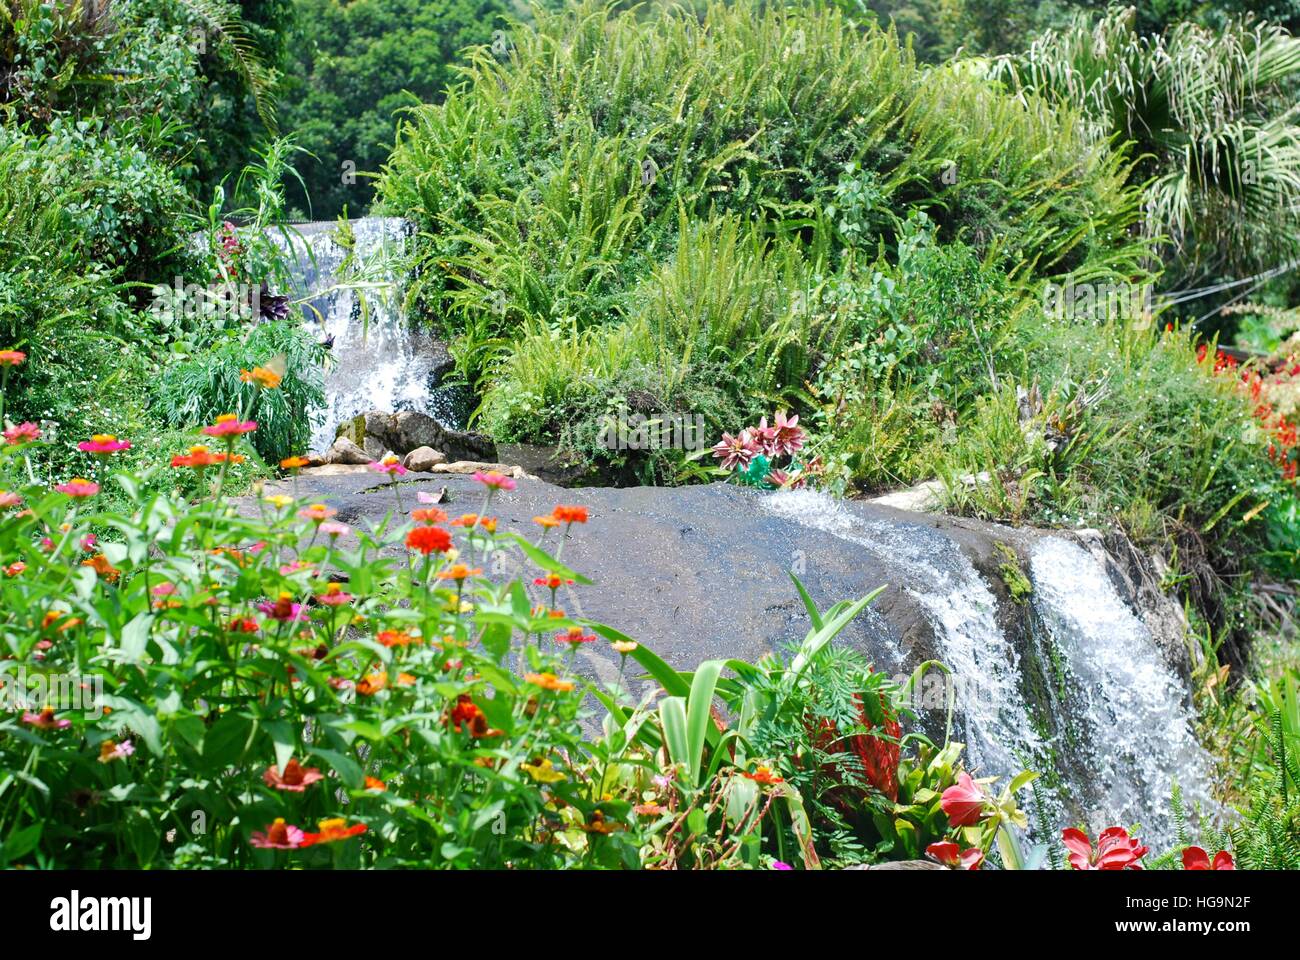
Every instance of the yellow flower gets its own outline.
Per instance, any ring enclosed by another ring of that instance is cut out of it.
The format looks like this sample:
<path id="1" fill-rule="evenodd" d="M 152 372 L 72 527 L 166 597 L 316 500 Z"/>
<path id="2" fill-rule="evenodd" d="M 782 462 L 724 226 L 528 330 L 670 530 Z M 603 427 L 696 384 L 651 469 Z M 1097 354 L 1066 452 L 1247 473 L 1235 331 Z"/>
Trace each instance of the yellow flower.
<path id="1" fill-rule="evenodd" d="M 631 653 L 638 648 L 638 644 L 633 641 L 615 641 L 611 644 L 613 649 L 621 654 L 626 655 Z"/>
<path id="2" fill-rule="evenodd" d="M 554 783 L 564 780 L 565 776 L 558 771 L 554 770 L 551 759 L 543 759 L 535 764 L 521 764 L 521 768 L 526 772 L 536 781 L 544 783 Z"/>
<path id="3" fill-rule="evenodd" d="M 278 508 L 282 509 L 291 505 L 294 503 L 293 497 L 281 494 L 267 495 L 264 499 Z"/>

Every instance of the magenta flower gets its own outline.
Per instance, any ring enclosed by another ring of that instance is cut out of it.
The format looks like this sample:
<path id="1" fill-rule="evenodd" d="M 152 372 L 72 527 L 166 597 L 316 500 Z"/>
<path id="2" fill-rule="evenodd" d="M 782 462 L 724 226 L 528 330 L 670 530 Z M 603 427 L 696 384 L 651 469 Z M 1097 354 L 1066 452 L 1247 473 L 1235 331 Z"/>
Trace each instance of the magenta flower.
<path id="1" fill-rule="evenodd" d="M 129 449 L 133 446 L 129 441 L 121 440 L 113 435 L 99 434 L 94 436 L 88 441 L 83 441 L 78 444 L 78 449 L 84 452 L 100 455 L 106 455 Z"/>
<path id="2" fill-rule="evenodd" d="M 338 583 L 329 583 L 324 593 L 316 595 L 315 599 L 319 603 L 328 606 L 340 606 L 351 602 L 355 597 L 343 591 L 341 587 Z"/>
<path id="3" fill-rule="evenodd" d="M 725 469 L 746 469 L 755 456 L 761 452 L 759 447 L 752 438 L 749 430 L 744 430 L 737 437 L 724 432 L 721 441 L 712 448 L 713 457 L 721 461 L 721 466 Z"/>
<path id="4" fill-rule="evenodd" d="M 747 434 L 752 443 L 757 446 L 760 452 L 770 457 L 777 455 L 778 451 L 776 444 L 776 428 L 768 427 L 766 417 L 762 417 L 757 427 L 751 427 L 742 432 L 742 436 Z"/>
<path id="5" fill-rule="evenodd" d="M 283 622 L 304 621 L 311 619 L 304 612 L 303 604 L 294 602 L 291 595 L 287 593 L 281 593 L 277 601 L 262 601 L 257 604 L 257 609 L 270 618 Z"/>
<path id="6" fill-rule="evenodd" d="M 793 870 L 793 866 L 781 861 L 774 861 L 770 869 L 781 871 L 789 871 Z"/>
<path id="7" fill-rule="evenodd" d="M 274 764 L 264 771 L 264 781 L 267 785 L 279 790 L 291 792 L 304 792 L 308 786 L 325 778 L 318 767 L 305 768 L 295 759 L 291 758 L 286 764 L 282 774 Z"/>
<path id="8" fill-rule="evenodd" d="M 508 491 L 513 491 L 517 486 L 515 480 L 494 471 L 482 472 L 474 472 L 472 479 L 492 489 Z"/>
<path id="9" fill-rule="evenodd" d="M 11 445 L 16 445 L 21 443 L 35 441 L 40 438 L 41 432 L 35 423 L 25 422 L 4 430 L 3 435 L 6 442 Z"/>
<path id="10" fill-rule="evenodd" d="M 56 718 L 53 707 L 46 706 L 38 713 L 26 712 L 22 715 L 21 722 L 44 730 L 57 729 L 65 729 L 71 725 L 71 720 Z"/>
<path id="11" fill-rule="evenodd" d="M 86 498 L 96 495 L 100 489 L 99 484 L 80 478 L 75 478 L 67 483 L 55 486 L 55 490 L 72 498 Z"/>
<path id="12" fill-rule="evenodd" d="M 977 848 L 969 848 L 961 851 L 956 843 L 951 841 L 943 841 L 930 844 L 926 849 L 926 854 L 945 866 L 967 870 L 979 870 L 984 860 L 983 852 Z"/>

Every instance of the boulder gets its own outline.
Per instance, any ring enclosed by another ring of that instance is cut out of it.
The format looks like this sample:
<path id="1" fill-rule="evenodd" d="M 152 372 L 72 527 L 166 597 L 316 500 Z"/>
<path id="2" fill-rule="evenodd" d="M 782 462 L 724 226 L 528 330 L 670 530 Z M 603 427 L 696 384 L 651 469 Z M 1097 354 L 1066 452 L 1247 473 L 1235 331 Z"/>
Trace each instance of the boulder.
<path id="1" fill-rule="evenodd" d="M 417 411 L 401 411 L 391 414 L 380 411 L 370 411 L 352 422 L 360 421 L 365 441 L 372 439 L 401 455 L 422 447 L 427 447 L 444 454 L 449 460 L 497 460 L 495 443 L 485 435 L 446 428 L 435 418 Z"/>
<path id="2" fill-rule="evenodd" d="M 351 440 L 344 436 L 340 436 L 335 441 L 326 457 L 327 462 L 333 464 L 345 464 L 360 465 L 369 463 L 372 459 L 364 450 Z"/>
<path id="3" fill-rule="evenodd" d="M 403 466 L 410 471 L 419 472 L 430 472 L 435 466 L 446 462 L 446 455 L 428 446 L 421 446 L 407 453 L 403 460 Z"/>

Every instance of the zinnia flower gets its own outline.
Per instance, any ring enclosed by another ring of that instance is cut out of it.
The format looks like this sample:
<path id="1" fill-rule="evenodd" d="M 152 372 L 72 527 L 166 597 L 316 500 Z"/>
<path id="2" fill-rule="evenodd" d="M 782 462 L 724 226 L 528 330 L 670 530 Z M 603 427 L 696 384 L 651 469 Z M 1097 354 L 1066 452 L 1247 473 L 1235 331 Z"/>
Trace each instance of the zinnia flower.
<path id="1" fill-rule="evenodd" d="M 363 822 L 348 827 L 344 818 L 321 820 L 318 825 L 319 832 L 305 834 L 301 842 L 303 847 L 343 840 L 364 833 L 367 828 Z"/>
<path id="2" fill-rule="evenodd" d="M 107 455 L 131 448 L 132 444 L 124 440 L 119 440 L 115 435 L 101 434 L 96 434 L 88 441 L 83 441 L 78 444 L 78 449 L 84 452 L 100 455 Z"/>
<path id="3" fill-rule="evenodd" d="M 553 515 L 547 515 L 545 516 L 536 516 L 532 518 L 534 522 L 540 525 L 545 529 L 561 526 L 562 522 Z"/>
<path id="4" fill-rule="evenodd" d="M 421 523 L 432 524 L 446 522 L 447 516 L 442 510 L 435 508 L 421 508 L 412 511 L 411 516 L 413 520 Z"/>
<path id="5" fill-rule="evenodd" d="M 188 453 L 183 455 L 174 455 L 171 460 L 171 466 L 175 468 L 188 468 L 203 469 L 211 466 L 219 462 L 216 456 L 211 453 L 208 447 L 201 445 L 193 445 Z"/>
<path id="6" fill-rule="evenodd" d="M 117 742 L 110 739 L 102 742 L 100 748 L 99 763 L 109 763 L 115 760 L 124 759 L 134 753 L 134 747 L 130 739 Z"/>
<path id="7" fill-rule="evenodd" d="M 1185 870 L 1236 870 L 1232 855 L 1227 851 L 1219 851 L 1214 857 L 1212 863 L 1205 849 L 1195 846 L 1189 846 L 1183 851 L 1182 858 Z"/>
<path id="8" fill-rule="evenodd" d="M 296 621 L 306 621 L 310 619 L 304 611 L 302 603 L 293 602 L 293 596 L 287 592 L 281 592 L 276 601 L 262 601 L 257 604 L 257 608 L 264 614 L 271 618 L 281 622 Z"/>
<path id="9" fill-rule="evenodd" d="M 26 570 L 27 566 L 23 561 L 17 561 L 4 568 L 6 576 L 15 577 L 21 574 Z"/>
<path id="10" fill-rule="evenodd" d="M 15 445 L 26 442 L 34 442 L 40 438 L 41 432 L 35 423 L 24 422 L 4 430 L 3 435 L 8 445 Z"/>
<path id="11" fill-rule="evenodd" d="M 364 780 L 365 788 L 369 790 L 386 791 L 387 789 L 386 784 L 377 778 L 367 775 Z"/>
<path id="12" fill-rule="evenodd" d="M 339 606 L 351 602 L 355 597 L 343 591 L 340 584 L 331 582 L 326 586 L 325 593 L 316 595 L 316 599 L 318 603 L 329 606 Z"/>
<path id="13" fill-rule="evenodd" d="M 517 485 L 514 479 L 505 476 L 495 471 L 481 472 L 473 473 L 472 479 L 494 490 L 514 491 Z"/>
<path id="14" fill-rule="evenodd" d="M 496 528 L 496 518 L 482 517 L 473 513 L 463 515 L 450 521 L 452 526 L 467 528 L 472 528 L 477 527 L 485 530 L 490 533 L 494 533 Z"/>
<path id="15" fill-rule="evenodd" d="M 280 468 L 287 470 L 298 470 L 309 465 L 310 461 L 306 458 L 301 456 L 291 456 L 280 461 Z"/>
<path id="16" fill-rule="evenodd" d="M 54 490 L 74 498 L 86 498 L 96 495 L 100 489 L 99 484 L 80 478 L 76 478 L 64 484 L 57 485 Z"/>
<path id="17" fill-rule="evenodd" d="M 236 414 L 224 414 L 217 417 L 216 423 L 202 428 L 202 432 L 206 435 L 214 437 L 231 438 L 253 432 L 257 429 L 257 424 L 253 421 L 240 422 Z"/>
<path id="18" fill-rule="evenodd" d="M 294 849 L 304 845 L 305 833 L 296 826 L 287 824 L 283 818 L 277 818 L 264 832 L 258 831 L 253 832 L 250 842 L 254 847 L 266 849 Z"/>
<path id="19" fill-rule="evenodd" d="M 27 355 L 21 351 L 13 350 L 2 350 L 0 353 L 0 366 L 17 366 L 25 362 Z"/>
<path id="20" fill-rule="evenodd" d="M 569 681 L 560 680 L 555 674 L 547 672 L 541 673 L 527 673 L 524 678 L 525 682 L 535 685 L 544 689 L 559 692 L 566 692 L 574 690 L 574 684 Z"/>
<path id="21" fill-rule="evenodd" d="M 386 647 L 397 647 L 418 644 L 422 643 L 422 638 L 403 630 L 386 630 L 379 633 L 376 638 L 379 643 Z"/>
<path id="22" fill-rule="evenodd" d="M 969 870 L 978 870 L 983 863 L 984 857 L 982 851 L 977 848 L 971 848 L 961 851 L 956 843 L 951 841 L 944 841 L 930 844 L 926 849 L 926 854 L 945 866 Z"/>
<path id="23" fill-rule="evenodd" d="M 255 383 L 260 387 L 266 389 L 275 389 L 279 387 L 282 381 L 282 376 L 274 371 L 260 366 L 255 366 L 252 371 L 241 370 L 240 378 L 243 383 Z"/>
<path id="24" fill-rule="evenodd" d="M 16 493 L 0 490 L 0 509 L 7 509 L 21 505 L 23 501 L 22 497 Z"/>
<path id="25" fill-rule="evenodd" d="M 598 638 L 593 634 L 585 633 L 581 627 L 574 626 L 565 631 L 556 634 L 556 640 L 563 643 L 567 643 L 575 646 L 593 642 Z"/>
<path id="26" fill-rule="evenodd" d="M 532 763 L 526 763 L 520 764 L 520 768 L 534 780 L 543 783 L 553 783 L 565 780 L 565 775 L 559 771 L 554 769 L 552 761 L 548 758 Z"/>
<path id="27" fill-rule="evenodd" d="M 433 552 L 445 552 L 452 548 L 452 540 L 449 532 L 440 527 L 430 526 L 415 527 L 407 534 L 405 542 L 409 549 L 418 551 L 426 556 Z"/>
<path id="28" fill-rule="evenodd" d="M 638 648 L 638 644 L 633 641 L 614 641 L 611 645 L 614 650 L 625 656 L 633 652 Z"/>
<path id="29" fill-rule="evenodd" d="M 22 715 L 21 722 L 44 730 L 59 729 L 65 729 L 71 725 L 71 720 L 56 718 L 54 708 L 46 705 L 39 713 L 26 712 Z"/>
<path id="30" fill-rule="evenodd" d="M 737 437 L 724 432 L 721 441 L 712 448 L 713 457 L 721 462 L 723 469 L 746 469 L 755 456 L 761 452 L 758 445 L 747 431 L 742 431 Z"/>
<path id="31" fill-rule="evenodd" d="M 944 791 L 941 797 L 941 806 L 952 827 L 961 827 L 973 825 L 981 820 L 985 812 L 987 796 L 965 771 L 958 774 L 958 782 Z"/>
<path id="32" fill-rule="evenodd" d="M 387 474 L 391 476 L 399 476 L 407 474 L 407 469 L 401 464 L 400 459 L 392 455 L 388 455 L 383 460 L 369 463 L 369 468 L 377 472 Z"/>
<path id="33" fill-rule="evenodd" d="M 741 771 L 741 775 L 762 785 L 771 785 L 784 782 L 783 778 L 777 775 L 769 768 L 765 766 L 759 766 L 755 771 L 751 772 L 745 771 Z"/>
<path id="34" fill-rule="evenodd" d="M 439 571 L 436 576 L 441 580 L 449 580 L 462 581 L 472 576 L 477 576 L 482 574 L 482 568 L 470 568 L 464 564 L 457 563 L 446 569 Z"/>
<path id="35" fill-rule="evenodd" d="M 264 771 L 264 781 L 267 785 L 279 790 L 291 792 L 304 792 L 306 788 L 315 782 L 324 779 L 324 775 L 320 772 L 319 768 L 303 768 L 297 759 L 290 759 L 286 764 L 282 775 L 274 764 Z"/>
<path id="36" fill-rule="evenodd" d="M 580 523 L 585 524 L 588 520 L 588 509 L 584 506 L 558 505 L 553 509 L 553 516 L 558 520 L 567 524 Z"/>
<path id="37" fill-rule="evenodd" d="M 299 511 L 298 516 L 303 519 L 307 519 L 319 524 L 335 516 L 338 511 L 323 504 L 313 504 Z"/>
<path id="38" fill-rule="evenodd" d="M 1143 869 L 1137 861 L 1148 852 L 1148 848 L 1132 837 L 1121 827 L 1110 827 L 1098 836 L 1097 850 L 1093 850 L 1091 842 L 1083 832 L 1073 828 L 1062 830 L 1062 841 L 1069 851 L 1068 859 L 1072 867 L 1079 870 L 1104 870 Z"/>
<path id="39" fill-rule="evenodd" d="M 322 522 L 319 527 L 320 532 L 332 538 L 336 538 L 347 534 L 351 531 L 347 525 L 332 521 Z"/>

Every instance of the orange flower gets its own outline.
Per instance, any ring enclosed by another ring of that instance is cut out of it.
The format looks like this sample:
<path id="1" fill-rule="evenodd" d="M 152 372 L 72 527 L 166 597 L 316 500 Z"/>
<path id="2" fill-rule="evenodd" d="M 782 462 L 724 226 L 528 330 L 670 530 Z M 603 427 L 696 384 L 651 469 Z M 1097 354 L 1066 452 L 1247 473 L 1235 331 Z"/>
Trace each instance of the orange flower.
<path id="1" fill-rule="evenodd" d="M 297 470 L 309 465 L 310 461 L 306 458 L 301 456 L 291 456 L 280 461 L 280 468 L 288 470 Z"/>
<path id="2" fill-rule="evenodd" d="M 470 568 L 463 564 L 458 563 L 448 568 L 438 572 L 437 578 L 441 580 L 449 580 L 462 581 L 472 576 L 480 576 L 483 572 L 482 568 Z"/>
<path id="3" fill-rule="evenodd" d="M 553 511 L 553 515 L 557 521 L 569 524 L 576 523 L 586 523 L 588 520 L 588 509 L 584 506 L 574 506 L 558 505 Z"/>
<path id="4" fill-rule="evenodd" d="M 443 528 L 431 526 L 414 527 L 408 534 L 405 541 L 408 548 L 427 555 L 433 552 L 445 552 L 452 548 L 452 540 L 450 534 Z"/>
<path id="5" fill-rule="evenodd" d="M 775 775 L 771 769 L 765 766 L 760 766 L 752 773 L 745 771 L 741 771 L 743 776 L 756 782 L 762 785 L 770 785 L 784 782 L 782 777 Z"/>
<path id="6" fill-rule="evenodd" d="M 572 691 L 575 687 L 573 682 L 560 680 L 554 673 L 544 672 L 542 673 L 527 673 L 524 678 L 526 682 L 551 691 L 564 692 Z"/>
<path id="7" fill-rule="evenodd" d="M 298 512 L 298 516 L 303 519 L 307 519 L 319 524 L 331 518 L 336 515 L 337 511 L 323 504 L 318 503 L 309 506 Z"/>
<path id="8" fill-rule="evenodd" d="M 344 818 L 335 818 L 320 821 L 318 825 L 319 833 L 306 833 L 299 846 L 303 847 L 343 840 L 364 833 L 368 828 L 363 822 L 348 827 Z"/>
<path id="9" fill-rule="evenodd" d="M 410 645 L 423 643 L 422 638 L 401 630 L 387 630 L 379 633 L 377 637 L 378 642 L 386 647 L 393 647 Z"/>
<path id="10" fill-rule="evenodd" d="M 27 357 L 25 353 L 15 350 L 0 350 L 0 366 L 17 366 L 23 363 Z"/>
<path id="11" fill-rule="evenodd" d="M 547 529 L 560 526 L 562 522 L 553 515 L 548 515 L 544 516 L 536 516 L 532 518 L 534 522 Z"/>
<path id="12" fill-rule="evenodd" d="M 365 788 L 369 790 L 386 791 L 387 789 L 386 784 L 380 780 L 372 776 L 367 775 L 365 778 Z"/>
<path id="13" fill-rule="evenodd" d="M 218 461 L 205 445 L 196 445 L 191 447 L 188 454 L 172 456 L 171 467 L 184 467 L 202 469 L 214 465 Z"/>
<path id="14" fill-rule="evenodd" d="M 366 696 L 370 696 L 386 688 L 387 686 L 387 672 L 378 672 L 376 673 L 368 674 L 361 680 L 357 682 L 356 689 L 358 694 Z"/>
<path id="15" fill-rule="evenodd" d="M 105 555 L 101 553 L 88 560 L 83 561 L 81 565 L 93 568 L 98 576 L 111 583 L 116 581 L 121 572 L 111 564 Z"/>
<path id="16" fill-rule="evenodd" d="M 264 389 L 275 389 L 280 386 L 283 377 L 274 371 L 260 366 L 255 366 L 252 371 L 241 370 L 240 378 L 242 382 L 247 383 L 255 382 Z"/>
<path id="17" fill-rule="evenodd" d="M 465 725 L 473 738 L 499 737 L 503 735 L 503 731 L 489 727 L 486 716 L 468 694 L 459 694 L 456 706 L 452 711 L 449 718 L 455 732 L 460 733 Z"/>
<path id="18" fill-rule="evenodd" d="M 582 825 L 582 829 L 589 833 L 610 834 L 622 828 L 622 824 L 615 821 L 609 821 L 605 819 L 605 815 L 601 810 L 597 809 L 592 813 L 591 820 L 587 823 Z"/>
<path id="19" fill-rule="evenodd" d="M 478 514 L 465 514 L 458 518 L 451 521 L 452 526 L 468 528 L 476 527 L 485 530 L 490 533 L 494 533 L 497 525 L 497 519 L 494 517 L 480 517 Z"/>
<path id="20" fill-rule="evenodd" d="M 442 510 L 435 508 L 422 508 L 412 511 L 411 516 L 415 521 L 428 524 L 432 524 L 446 522 L 447 516 Z"/>

